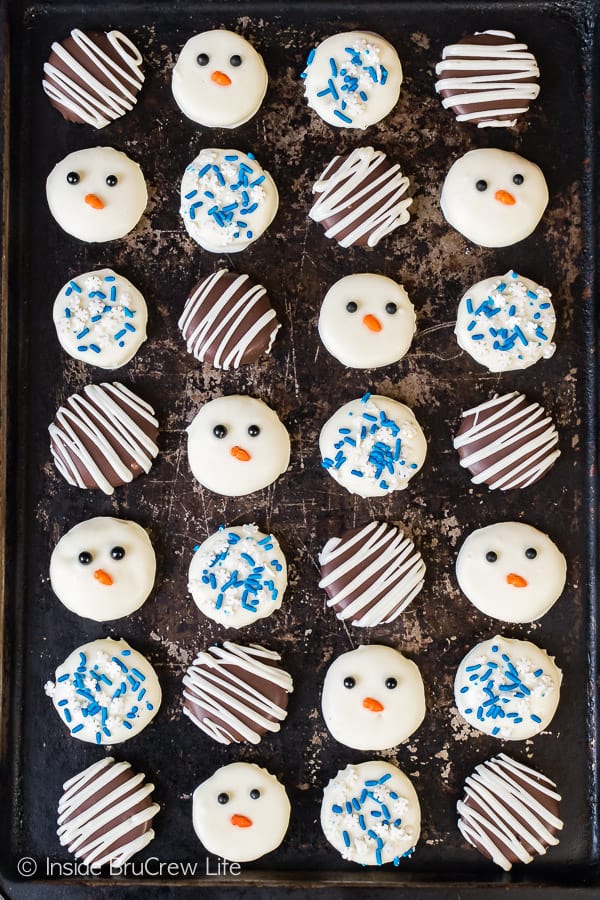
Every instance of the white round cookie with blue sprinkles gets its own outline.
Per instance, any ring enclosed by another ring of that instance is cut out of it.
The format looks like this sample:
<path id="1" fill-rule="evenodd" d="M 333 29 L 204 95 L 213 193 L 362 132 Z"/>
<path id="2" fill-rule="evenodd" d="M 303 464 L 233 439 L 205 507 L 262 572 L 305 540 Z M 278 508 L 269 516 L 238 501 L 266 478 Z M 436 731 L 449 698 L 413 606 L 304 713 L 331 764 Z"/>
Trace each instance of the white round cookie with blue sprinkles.
<path id="1" fill-rule="evenodd" d="M 427 447 L 425 436 L 411 409 L 403 404 L 390 398 L 367 393 L 361 398 L 345 404 L 326 422 L 321 431 L 319 440 L 323 467 L 339 484 L 351 493 L 364 497 L 385 496 L 394 491 L 405 490 L 410 480 L 421 468 L 426 457 Z"/>
<path id="2" fill-rule="evenodd" d="M 495 276 L 479 282 L 471 287 L 461 299 L 458 310 L 455 332 L 459 346 L 490 371 L 499 372 L 525 369 L 543 359 L 548 359 L 553 356 L 557 346 L 553 342 L 556 320 L 550 292 L 530 279 L 511 270 L 503 276 Z"/>
<path id="3" fill-rule="evenodd" d="M 397 867 L 401 859 L 411 856 L 419 839 L 421 817 L 419 800 L 413 785 L 405 774 L 395 766 L 383 760 L 372 760 L 341 769 L 325 788 L 321 809 L 321 824 L 325 837 L 341 854 L 343 858 L 365 866 L 392 863 Z"/>
<path id="4" fill-rule="evenodd" d="M 379 35 L 371 32 L 354 31 L 337 34 L 326 39 L 309 53 L 305 70 L 302 74 L 308 105 L 326 122 L 334 126 L 363 130 L 384 118 L 397 104 L 403 78 L 402 67 L 397 52 L 391 44 Z"/>
<path id="5" fill-rule="evenodd" d="M 226 252 L 231 253 L 243 250 L 260 237 L 271 223 L 277 211 L 279 201 L 277 189 L 271 177 L 258 163 L 252 153 L 245 154 L 240 151 L 206 148 L 187 167 L 182 178 L 180 212 L 189 235 L 205 250 L 216 253 Z"/>
<path id="6" fill-rule="evenodd" d="M 139 290 L 130 281 L 108 268 L 81 274 L 69 280 L 60 291 L 54 303 L 53 316 L 58 338 L 63 349 L 74 358 L 104 369 L 117 369 L 129 362 L 146 339 L 147 309 L 145 301 Z"/>
<path id="7" fill-rule="evenodd" d="M 287 585 L 287 567 L 284 555 L 276 538 L 271 535 L 260 532 L 255 524 L 230 527 L 222 527 L 196 548 L 195 554 L 190 565 L 188 587 L 197 606 L 207 617 L 227 627 L 240 628 L 253 623 L 280 608 Z"/>
<path id="8" fill-rule="evenodd" d="M 141 732 L 155 716 L 161 703 L 161 688 L 156 674 L 149 662 L 123 639 L 104 638 L 85 644 L 74 650 L 56 670 L 55 681 L 46 682 L 45 692 L 51 698 L 60 717 L 76 739 L 100 745 L 110 745 L 126 741 Z"/>
<path id="9" fill-rule="evenodd" d="M 559 702 L 562 672 L 546 651 L 527 641 L 496 636 L 475 646 L 463 659 L 457 671 L 454 689 L 458 712 L 470 725 L 486 734 L 506 740 L 524 740 L 532 737 L 547 728 L 555 713 Z"/>

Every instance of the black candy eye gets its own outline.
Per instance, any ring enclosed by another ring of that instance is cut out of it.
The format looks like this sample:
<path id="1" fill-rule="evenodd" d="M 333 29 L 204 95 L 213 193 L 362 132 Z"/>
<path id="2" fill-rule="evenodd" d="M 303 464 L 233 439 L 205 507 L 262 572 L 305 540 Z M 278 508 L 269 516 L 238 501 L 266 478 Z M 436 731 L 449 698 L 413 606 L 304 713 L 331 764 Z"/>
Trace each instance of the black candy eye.
<path id="1" fill-rule="evenodd" d="M 487 552 L 485 557 L 488 562 L 493 563 L 497 561 L 498 556 L 496 552 L 492 550 L 491 550 Z"/>
<path id="2" fill-rule="evenodd" d="M 242 64 L 242 60 L 240 56 L 236 54 L 231 56 L 229 61 L 232 66 L 234 67 L 238 67 Z"/>
<path id="3" fill-rule="evenodd" d="M 74 185 L 78 184 L 80 180 L 80 174 L 74 171 L 72 171 L 67 174 L 66 179 L 69 184 Z"/>
<path id="4" fill-rule="evenodd" d="M 523 184 L 524 180 L 524 176 L 522 174 L 518 173 L 513 176 L 513 182 L 515 185 L 519 185 Z"/>
<path id="5" fill-rule="evenodd" d="M 385 680 L 385 686 L 386 688 L 391 690 L 396 688 L 397 686 L 397 679 L 393 677 L 390 677 Z"/>
<path id="6" fill-rule="evenodd" d="M 82 565 L 87 565 L 91 563 L 93 559 L 92 554 L 88 551 L 83 551 L 79 553 L 78 560 Z"/>
<path id="7" fill-rule="evenodd" d="M 227 434 L 227 428 L 221 424 L 217 424 L 213 429 L 213 433 L 216 438 L 220 439 L 224 438 Z"/>
<path id="8" fill-rule="evenodd" d="M 217 795 L 217 800 L 219 804 L 223 805 L 229 802 L 229 796 L 226 792 L 222 792 Z"/>
<path id="9" fill-rule="evenodd" d="M 526 558 L 532 560 L 536 558 L 537 556 L 537 550 L 531 547 L 526 549 L 525 554 Z"/>
<path id="10" fill-rule="evenodd" d="M 208 54 L 204 53 L 200 53 L 197 57 L 197 62 L 200 66 L 204 66 L 208 65 L 209 61 L 209 57 Z"/>
<path id="11" fill-rule="evenodd" d="M 248 434 L 252 437 L 257 437 L 260 433 L 260 427 L 254 424 L 249 426 L 247 430 Z"/>
<path id="12" fill-rule="evenodd" d="M 349 301 L 346 305 L 346 310 L 351 313 L 352 313 L 356 312 L 358 308 L 358 304 L 354 301 Z"/>
<path id="13" fill-rule="evenodd" d="M 118 561 L 123 559 L 125 555 L 125 549 L 120 546 L 116 546 L 111 549 L 110 554 L 111 558 Z"/>
<path id="14" fill-rule="evenodd" d="M 388 302 L 385 307 L 385 311 L 389 314 L 392 315 L 396 313 L 398 308 L 396 303 L 392 302 Z"/>
<path id="15" fill-rule="evenodd" d="M 118 181 L 118 179 L 116 175 L 111 174 L 107 176 L 105 180 L 107 185 L 110 187 L 113 187 L 117 185 Z"/>
<path id="16" fill-rule="evenodd" d="M 250 791 L 250 797 L 255 800 L 259 798 L 260 796 L 260 790 L 256 788 L 255 788 Z"/>
<path id="17" fill-rule="evenodd" d="M 356 683 L 355 678 L 351 676 L 348 676 L 344 678 L 343 682 L 344 686 L 348 689 L 352 689 L 355 685 Z"/>
<path id="18" fill-rule="evenodd" d="M 487 180 L 481 179 L 476 182 L 475 186 L 478 191 L 482 192 L 486 190 L 488 186 Z"/>

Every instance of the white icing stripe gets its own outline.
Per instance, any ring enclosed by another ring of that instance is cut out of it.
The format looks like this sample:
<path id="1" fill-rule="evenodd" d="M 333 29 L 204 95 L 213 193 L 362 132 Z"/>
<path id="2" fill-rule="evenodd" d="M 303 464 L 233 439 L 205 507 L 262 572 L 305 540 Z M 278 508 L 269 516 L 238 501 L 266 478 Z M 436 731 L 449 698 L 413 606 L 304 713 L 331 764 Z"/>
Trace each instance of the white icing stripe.
<path id="1" fill-rule="evenodd" d="M 129 762 L 116 763 L 109 757 L 94 764 L 64 784 L 64 793 L 59 803 L 58 834 L 61 846 L 67 846 L 68 850 L 88 865 L 94 864 L 100 866 L 110 861 L 117 866 L 123 865 L 132 855 L 145 847 L 154 838 L 154 832 L 151 828 L 135 839 L 124 842 L 109 853 L 105 852 L 139 826 L 151 821 L 159 810 L 158 803 L 151 804 L 144 810 L 133 815 L 126 814 L 153 792 L 154 784 L 144 784 L 145 775 L 132 773 Z M 106 794 L 78 815 L 76 811 L 100 790 L 106 790 Z M 128 779 L 122 784 L 110 788 L 111 783 L 124 773 L 128 773 Z M 128 815 L 125 821 L 107 828 L 120 815 Z M 90 840 L 101 829 L 102 833 Z"/>
<path id="2" fill-rule="evenodd" d="M 214 646 L 198 655 L 182 680 L 187 689 L 184 693 L 184 698 L 203 707 L 209 715 L 201 720 L 185 705 L 183 711 L 201 730 L 220 743 L 229 744 L 235 740 L 234 733 L 240 734 L 248 743 L 259 744 L 262 735 L 251 724 L 274 734 L 280 730 L 279 721 L 286 719 L 287 711 L 229 670 L 233 666 L 240 668 L 251 678 L 264 679 L 289 693 L 294 689 L 291 677 L 287 672 L 260 660 L 269 660 L 277 664 L 281 658 L 279 654 L 255 645 L 243 647 L 232 642 L 224 642 L 223 646 Z"/>
<path id="3" fill-rule="evenodd" d="M 52 100 L 68 109 L 85 123 L 101 128 L 133 108 L 136 102 L 136 95 L 145 79 L 141 69 L 142 57 L 135 45 L 122 32 L 114 31 L 106 33 L 106 37 L 123 62 L 119 66 L 85 33 L 75 28 L 70 34 L 80 50 L 86 57 L 86 64 L 98 68 L 110 85 L 102 83 L 83 65 L 58 42 L 52 43 L 52 50 L 87 87 L 83 87 L 71 76 L 48 62 L 44 65 L 43 89 Z"/>
<path id="4" fill-rule="evenodd" d="M 381 238 L 409 220 L 408 208 L 412 202 L 412 198 L 402 199 L 409 185 L 409 179 L 402 175 L 399 164 L 393 165 L 366 185 L 365 181 L 386 157 L 384 153 L 369 147 L 355 149 L 335 172 L 328 176 L 329 171 L 339 158 L 335 156 L 313 188 L 313 193 L 320 194 L 309 213 L 310 218 L 319 223 L 337 215 L 344 214 L 342 219 L 326 231 L 326 236 L 335 238 L 350 226 L 354 226 L 350 234 L 338 241 L 342 247 L 348 247 L 368 233 L 368 246 L 375 246 Z"/>
<path id="5" fill-rule="evenodd" d="M 560 795 L 553 790 L 555 786 L 551 780 L 518 763 L 502 753 L 493 759 L 476 767 L 475 772 L 466 780 L 465 795 L 480 807 L 476 810 L 461 800 L 457 805 L 459 816 L 458 826 L 465 839 L 475 846 L 479 845 L 486 850 L 495 863 L 507 871 L 511 869 L 512 864 L 505 854 L 506 849 L 524 863 L 531 862 L 533 858 L 524 845 L 530 846 L 539 854 L 545 854 L 547 846 L 559 844 L 559 840 L 549 829 L 562 830 L 563 822 L 552 813 L 515 779 L 526 782 L 529 788 L 547 796 L 554 801 L 560 801 Z"/>

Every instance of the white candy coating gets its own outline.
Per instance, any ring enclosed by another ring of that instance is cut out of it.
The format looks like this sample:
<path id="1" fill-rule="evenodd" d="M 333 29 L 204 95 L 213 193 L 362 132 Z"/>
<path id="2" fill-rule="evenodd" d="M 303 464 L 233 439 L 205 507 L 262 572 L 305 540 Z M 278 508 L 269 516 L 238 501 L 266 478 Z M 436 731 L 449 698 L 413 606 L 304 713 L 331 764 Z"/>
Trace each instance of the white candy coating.
<path id="1" fill-rule="evenodd" d="M 527 238 L 535 229 L 543 215 L 549 200 L 548 188 L 543 173 L 538 166 L 515 153 L 493 148 L 481 148 L 467 152 L 454 163 L 447 174 L 441 193 L 441 209 L 448 223 L 475 244 L 485 247 L 500 247 L 509 246 Z M 524 179 L 520 185 L 514 181 L 514 176 L 520 176 Z M 487 184 L 485 190 L 479 190 L 476 185 L 483 182 Z"/>
<path id="2" fill-rule="evenodd" d="M 72 357 L 104 369 L 116 369 L 130 361 L 146 338 L 147 308 L 142 294 L 124 277 L 106 268 L 76 276 L 65 284 L 56 297 L 53 310 L 53 316 L 58 338 L 64 350 Z"/>
<path id="3" fill-rule="evenodd" d="M 391 44 L 379 35 L 371 32 L 354 31 L 337 34 L 326 39 L 310 53 L 303 76 L 307 103 L 323 120 L 332 125 L 363 130 L 384 118 L 397 104 L 403 77 L 401 64 L 396 51 Z"/>
<path id="4" fill-rule="evenodd" d="M 202 485 L 218 494 L 229 496 L 242 496 L 267 487 L 288 469 L 290 454 L 290 441 L 288 433 L 275 412 L 262 401 L 248 396 L 230 395 L 213 399 L 201 407 L 188 429 L 188 456 L 190 467 L 195 477 Z M 220 438 L 213 433 L 217 426 L 225 426 L 226 434 Z M 255 437 L 248 431 L 257 425 L 260 431 Z"/>
<path id="5" fill-rule="evenodd" d="M 413 785 L 404 773 L 395 766 L 382 760 L 374 760 L 346 766 L 325 786 L 321 810 L 321 824 L 325 837 L 341 854 L 343 858 L 364 865 L 381 865 L 391 862 L 397 865 L 402 857 L 411 856 L 420 835 L 420 804 Z"/>
<path id="6" fill-rule="evenodd" d="M 551 608 L 561 595 L 566 581 L 566 559 L 548 536 L 530 525 L 520 522 L 502 522 L 475 530 L 465 540 L 459 552 L 456 563 L 456 576 L 461 589 L 472 603 L 485 614 L 502 621 L 518 623 L 530 622 L 540 618 Z"/>
<path id="7" fill-rule="evenodd" d="M 542 649 L 530 642 L 497 636 L 475 646 L 462 660 L 457 670 L 454 687 L 455 699 L 460 715 L 471 725 L 484 733 L 506 740 L 525 740 L 544 730 L 551 722 L 559 702 L 562 673 L 552 658 Z"/>
<path id="8" fill-rule="evenodd" d="M 421 724 L 425 715 L 425 699 L 423 682 L 417 665 L 393 648 L 381 645 L 363 645 L 337 657 L 327 670 L 322 691 L 322 711 L 326 726 L 336 740 L 349 747 L 362 750 L 388 750 L 406 740 Z"/>
<path id="9" fill-rule="evenodd" d="M 403 286 L 384 276 L 371 273 L 349 275 L 336 282 L 326 294 L 321 307 L 318 326 L 320 337 L 328 351 L 344 365 L 353 368 L 374 368 L 389 365 L 401 359 L 409 349 L 416 327 L 416 318 L 414 308 Z"/>
<path id="10" fill-rule="evenodd" d="M 240 35 L 230 31 L 221 29 L 200 33 L 189 39 L 182 49 L 172 73 L 172 89 L 174 98 L 182 112 L 195 123 L 210 127 L 235 128 L 252 118 L 259 109 L 267 89 L 268 77 L 262 58 L 248 41 Z M 231 59 L 242 61 L 237 65 L 232 64 Z M 204 64 L 198 62 L 199 56 Z"/>
<path id="11" fill-rule="evenodd" d="M 288 828 L 291 808 L 284 786 L 267 770 L 254 764 L 243 762 L 234 762 L 219 769 L 195 789 L 193 796 L 193 825 L 198 838 L 209 853 L 237 862 L 245 862 L 260 858 L 280 846 Z M 226 802 L 218 802 L 219 795 L 226 795 Z M 251 791 L 260 793 L 255 799 L 251 795 Z"/>
<path id="12" fill-rule="evenodd" d="M 50 562 L 50 578 L 53 591 L 64 605 L 75 614 L 97 621 L 110 621 L 131 614 L 143 604 L 153 588 L 156 569 L 155 554 L 147 532 L 135 522 L 108 517 L 96 517 L 80 523 L 64 534 L 54 549 Z M 78 558 L 83 551 L 92 557 L 89 563 L 82 563 Z M 119 551 L 114 557 L 110 554 L 116 547 Z M 125 554 L 119 559 L 121 549 Z"/>
<path id="13" fill-rule="evenodd" d="M 122 238 L 136 226 L 146 207 L 148 198 L 145 180 L 140 166 L 125 154 L 110 147 L 96 147 L 70 153 L 56 165 L 47 178 L 46 187 L 47 200 L 51 213 L 60 226 L 69 234 L 85 242 L 105 242 Z M 77 173 L 80 180 L 75 184 L 69 184 L 66 176 L 72 172 Z M 114 186 L 109 186 L 105 180 L 110 176 L 115 176 L 118 180 Z"/>
<path id="14" fill-rule="evenodd" d="M 224 251 L 231 253 L 243 250 L 260 237 L 271 223 L 277 212 L 279 200 L 276 186 L 271 177 L 254 159 L 239 150 L 203 149 L 186 168 L 181 183 L 181 201 L 180 212 L 187 232 L 201 247 L 210 252 L 220 253 Z"/>

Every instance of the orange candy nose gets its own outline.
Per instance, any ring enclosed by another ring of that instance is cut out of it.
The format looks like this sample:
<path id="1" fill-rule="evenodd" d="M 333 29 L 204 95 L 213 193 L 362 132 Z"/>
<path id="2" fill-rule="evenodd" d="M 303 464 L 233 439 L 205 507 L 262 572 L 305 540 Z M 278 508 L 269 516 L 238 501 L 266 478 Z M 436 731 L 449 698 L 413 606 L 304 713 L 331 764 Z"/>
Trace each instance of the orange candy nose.
<path id="1" fill-rule="evenodd" d="M 363 699 L 363 707 L 371 711 L 376 712 L 380 712 L 384 710 L 384 706 L 377 700 L 371 697 L 367 697 Z"/>
<path id="2" fill-rule="evenodd" d="M 113 580 L 111 576 L 105 571 L 101 569 L 94 570 L 94 578 L 104 585 L 109 586 L 113 585 Z"/>
<path id="3" fill-rule="evenodd" d="M 97 195 L 93 194 L 87 194 L 84 199 L 86 203 L 92 207 L 92 208 L 100 210 L 104 208 L 105 204 Z"/>
<path id="4" fill-rule="evenodd" d="M 233 814 L 230 820 L 232 825 L 242 828 L 252 827 L 253 823 L 252 820 L 245 816 L 240 814 Z"/>
<path id="5" fill-rule="evenodd" d="M 380 322 L 377 317 L 371 314 L 366 314 L 363 319 L 363 324 L 370 330 L 374 332 L 378 332 L 382 331 L 382 326 Z"/>
<path id="6" fill-rule="evenodd" d="M 211 80 L 217 84 L 223 86 L 227 86 L 231 85 L 231 78 L 227 74 L 222 72 L 218 70 L 216 70 L 211 73 Z"/>
<path id="7" fill-rule="evenodd" d="M 231 455 L 240 461 L 248 461 L 251 459 L 251 455 L 244 449 L 236 445 L 232 447 L 230 451 Z"/>
<path id="8" fill-rule="evenodd" d="M 507 583 L 513 586 L 518 588 L 522 588 L 527 587 L 528 583 L 526 579 L 519 575 L 514 573 L 509 573 L 506 577 Z"/>
<path id="9" fill-rule="evenodd" d="M 495 194 L 495 199 L 499 202 L 506 205 L 515 205 L 516 201 L 515 197 L 507 191 L 503 190 L 498 190 Z"/>

